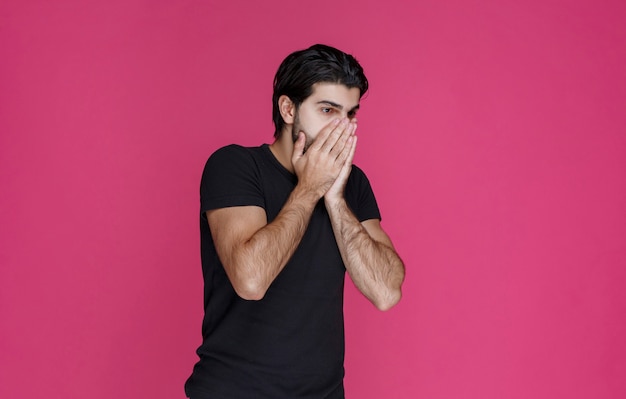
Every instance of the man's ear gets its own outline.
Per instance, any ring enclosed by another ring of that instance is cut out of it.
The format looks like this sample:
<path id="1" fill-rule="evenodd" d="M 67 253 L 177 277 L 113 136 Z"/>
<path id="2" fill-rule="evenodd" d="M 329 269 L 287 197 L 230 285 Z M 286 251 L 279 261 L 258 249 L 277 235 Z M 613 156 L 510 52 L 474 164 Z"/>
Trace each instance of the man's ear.
<path id="1" fill-rule="evenodd" d="M 286 124 L 293 124 L 295 117 L 296 108 L 294 103 L 289 97 L 285 95 L 281 95 L 278 100 L 278 104 L 281 116 Z"/>

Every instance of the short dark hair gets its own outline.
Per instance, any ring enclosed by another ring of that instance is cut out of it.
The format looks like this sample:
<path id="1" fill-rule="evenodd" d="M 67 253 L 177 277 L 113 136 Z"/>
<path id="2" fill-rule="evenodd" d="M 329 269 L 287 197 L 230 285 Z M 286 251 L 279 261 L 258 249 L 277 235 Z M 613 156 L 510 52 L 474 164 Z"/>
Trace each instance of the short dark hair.
<path id="1" fill-rule="evenodd" d="M 320 44 L 316 44 L 306 49 L 294 52 L 287 56 L 280 65 L 274 78 L 273 93 L 273 120 L 275 127 L 274 137 L 279 138 L 285 123 L 281 115 L 278 102 L 280 96 L 285 95 L 293 102 L 296 108 L 312 94 L 312 86 L 316 83 L 322 82 L 343 84 L 349 88 L 359 88 L 361 98 L 368 89 L 368 81 L 364 74 L 363 69 L 356 59 L 351 55 L 329 46 Z"/>

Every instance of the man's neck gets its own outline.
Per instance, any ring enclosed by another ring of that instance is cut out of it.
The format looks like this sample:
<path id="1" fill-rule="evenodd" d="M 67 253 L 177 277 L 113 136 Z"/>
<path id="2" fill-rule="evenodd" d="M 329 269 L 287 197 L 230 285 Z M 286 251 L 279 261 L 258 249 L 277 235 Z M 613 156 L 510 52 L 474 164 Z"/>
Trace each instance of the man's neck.
<path id="1" fill-rule="evenodd" d="M 279 138 L 274 141 L 269 147 L 272 153 L 281 164 L 284 167 L 292 173 L 294 173 L 294 169 L 291 161 L 293 152 L 294 146 L 293 140 L 291 139 L 292 135 L 290 131 L 283 130 Z"/>

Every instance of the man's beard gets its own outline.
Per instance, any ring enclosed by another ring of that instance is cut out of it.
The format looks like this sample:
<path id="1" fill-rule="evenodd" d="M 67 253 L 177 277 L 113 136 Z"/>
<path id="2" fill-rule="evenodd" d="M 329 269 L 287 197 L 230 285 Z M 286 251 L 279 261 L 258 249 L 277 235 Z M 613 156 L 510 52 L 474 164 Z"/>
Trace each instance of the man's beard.
<path id="1" fill-rule="evenodd" d="M 310 140 L 310 136 L 304 131 L 301 126 L 298 112 L 296 111 L 294 118 L 294 122 L 292 128 L 292 136 L 294 143 L 297 141 L 300 132 L 303 132 L 305 135 L 305 145 L 303 151 L 303 153 L 305 153 L 311 144 L 313 140 Z"/>

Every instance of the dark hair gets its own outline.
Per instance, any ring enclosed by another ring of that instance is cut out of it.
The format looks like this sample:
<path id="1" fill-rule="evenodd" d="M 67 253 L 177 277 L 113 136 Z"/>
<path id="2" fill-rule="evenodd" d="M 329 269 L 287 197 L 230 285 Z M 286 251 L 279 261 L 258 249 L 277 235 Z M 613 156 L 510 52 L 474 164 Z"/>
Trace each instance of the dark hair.
<path id="1" fill-rule="evenodd" d="M 280 65 L 274 79 L 273 104 L 273 120 L 275 127 L 274 137 L 278 139 L 285 124 L 280 112 L 278 101 L 280 96 L 285 95 L 293 102 L 296 108 L 312 94 L 312 87 L 315 83 L 322 82 L 343 84 L 349 88 L 359 88 L 361 98 L 368 89 L 368 81 L 364 74 L 363 69 L 354 57 L 335 48 L 317 43 L 307 49 L 294 52 L 287 56 Z"/>

